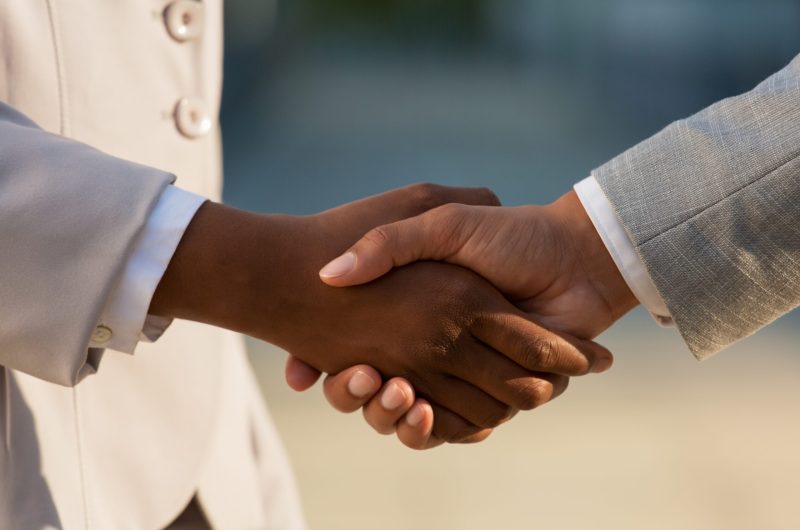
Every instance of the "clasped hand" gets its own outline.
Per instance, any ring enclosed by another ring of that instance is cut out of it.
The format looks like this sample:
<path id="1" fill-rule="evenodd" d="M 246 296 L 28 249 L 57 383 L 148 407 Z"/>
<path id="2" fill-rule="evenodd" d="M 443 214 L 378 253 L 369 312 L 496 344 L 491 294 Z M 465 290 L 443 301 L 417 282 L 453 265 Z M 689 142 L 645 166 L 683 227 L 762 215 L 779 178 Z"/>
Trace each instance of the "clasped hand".
<path id="1" fill-rule="evenodd" d="M 333 218 L 359 219 L 346 232 L 371 223 L 378 224 L 349 249 L 320 270 L 320 278 L 331 287 L 320 291 L 321 298 L 339 307 L 331 315 L 335 322 L 309 322 L 309 335 L 317 335 L 314 328 L 336 328 L 340 334 L 325 343 L 285 344 L 292 354 L 287 365 L 287 382 L 301 391 L 313 385 L 322 371 L 334 374 L 325 380 L 325 394 L 335 408 L 348 412 L 364 407 L 366 420 L 383 435 L 395 432 L 404 444 L 421 450 L 446 442 L 475 442 L 485 439 L 495 427 L 511 418 L 519 410 L 533 409 L 565 391 L 569 377 L 608 370 L 612 362 L 611 353 L 590 340 L 637 304 L 573 192 L 548 206 L 500 208 L 493 195 L 484 190 L 459 190 L 429 186 L 400 190 L 320 214 L 320 224 L 340 228 Z M 424 205 L 397 199 L 408 194 L 425 195 Z M 411 218 L 413 209 L 425 212 Z"/>

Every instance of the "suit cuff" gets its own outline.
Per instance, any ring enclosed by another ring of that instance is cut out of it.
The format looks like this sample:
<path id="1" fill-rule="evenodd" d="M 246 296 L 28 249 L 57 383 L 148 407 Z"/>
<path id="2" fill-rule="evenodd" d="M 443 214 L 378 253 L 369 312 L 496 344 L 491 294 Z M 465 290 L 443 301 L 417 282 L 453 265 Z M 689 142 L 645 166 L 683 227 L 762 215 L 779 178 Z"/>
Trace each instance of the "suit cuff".
<path id="1" fill-rule="evenodd" d="M 112 288 L 90 342 L 89 348 L 106 348 L 132 354 L 140 341 L 152 342 L 159 338 L 171 323 L 171 319 L 153 316 L 147 314 L 154 293 L 186 229 L 201 205 L 205 202 L 205 198 L 169 185 L 160 196 L 133 248 L 116 285 Z"/>
<path id="2" fill-rule="evenodd" d="M 674 326 L 670 312 L 654 284 L 624 227 L 617 217 L 615 210 L 594 177 L 590 176 L 573 186 L 578 197 L 632 293 L 658 323 L 663 326 Z"/>

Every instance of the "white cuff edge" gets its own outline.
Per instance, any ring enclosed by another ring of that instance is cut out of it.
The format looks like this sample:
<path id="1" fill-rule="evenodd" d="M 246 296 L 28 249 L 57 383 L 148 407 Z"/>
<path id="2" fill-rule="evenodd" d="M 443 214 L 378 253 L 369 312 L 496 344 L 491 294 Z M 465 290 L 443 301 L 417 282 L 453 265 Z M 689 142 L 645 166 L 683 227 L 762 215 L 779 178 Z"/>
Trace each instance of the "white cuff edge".
<path id="1" fill-rule="evenodd" d="M 591 176 L 575 184 L 574 189 L 597 231 L 627 284 L 634 295 L 658 324 L 665 327 L 674 325 L 671 315 L 625 229 L 619 220 L 613 207 L 595 178 Z"/>
<path id="2" fill-rule="evenodd" d="M 158 339 L 171 323 L 171 319 L 153 316 L 147 314 L 154 293 L 186 229 L 201 205 L 205 202 L 206 198 L 169 185 L 165 188 L 153 209 L 133 249 L 116 286 L 112 289 L 88 348 L 104 348 L 132 354 L 140 341 L 152 342 Z"/>

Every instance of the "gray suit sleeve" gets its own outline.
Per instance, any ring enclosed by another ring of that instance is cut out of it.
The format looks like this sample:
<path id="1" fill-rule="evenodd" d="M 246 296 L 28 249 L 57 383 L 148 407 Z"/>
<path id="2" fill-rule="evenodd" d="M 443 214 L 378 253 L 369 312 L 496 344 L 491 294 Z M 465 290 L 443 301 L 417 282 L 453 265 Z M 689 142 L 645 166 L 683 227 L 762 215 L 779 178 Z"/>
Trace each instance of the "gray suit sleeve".
<path id="1" fill-rule="evenodd" d="M 74 385 L 97 368 L 101 351 L 88 349 L 91 335 L 110 291 L 121 272 L 135 241 L 164 188 L 175 179 L 170 174 L 111 157 L 83 144 L 45 132 L 12 108 L 0 103 L 0 278 L 0 365 L 61 385 Z"/>
<path id="2" fill-rule="evenodd" d="M 753 333 L 800 304 L 800 97 L 800 56 L 749 93 L 722 101 L 685 120 L 679 121 L 593 172 L 626 229 L 692 353 L 702 359 Z"/>

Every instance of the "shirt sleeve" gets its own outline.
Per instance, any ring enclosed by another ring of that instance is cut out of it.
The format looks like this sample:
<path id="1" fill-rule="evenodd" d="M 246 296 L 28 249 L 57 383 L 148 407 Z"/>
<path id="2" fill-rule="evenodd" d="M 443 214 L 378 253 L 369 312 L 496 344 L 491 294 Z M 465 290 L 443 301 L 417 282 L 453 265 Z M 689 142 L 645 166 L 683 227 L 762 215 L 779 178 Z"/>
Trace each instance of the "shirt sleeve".
<path id="1" fill-rule="evenodd" d="M 89 348 L 111 349 L 132 354 L 140 341 L 152 342 L 159 338 L 171 323 L 171 319 L 146 314 L 154 293 L 186 229 L 201 205 L 205 202 L 205 198 L 169 185 L 161 194 L 125 265 L 117 283 L 112 289 L 91 338 Z"/>
<path id="2" fill-rule="evenodd" d="M 574 188 L 582 204 L 624 279 L 634 295 L 657 322 L 663 326 L 674 326 L 671 314 L 649 275 L 630 238 L 619 220 L 613 207 L 594 177 L 590 176 L 576 184 Z"/>

